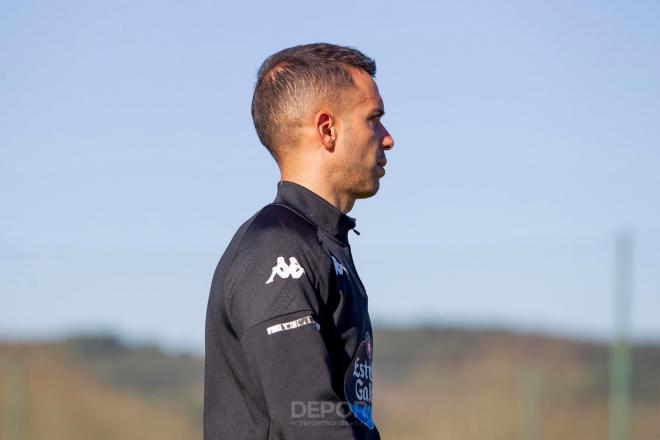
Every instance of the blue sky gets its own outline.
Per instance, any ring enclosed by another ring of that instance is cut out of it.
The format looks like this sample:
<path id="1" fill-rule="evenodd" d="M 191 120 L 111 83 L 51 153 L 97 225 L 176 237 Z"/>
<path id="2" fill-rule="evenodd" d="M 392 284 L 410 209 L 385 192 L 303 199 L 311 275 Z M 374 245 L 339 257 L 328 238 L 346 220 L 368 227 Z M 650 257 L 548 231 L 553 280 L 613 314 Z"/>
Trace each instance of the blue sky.
<path id="1" fill-rule="evenodd" d="M 494 324 L 600 337 L 611 334 L 614 236 L 621 228 L 632 231 L 635 241 L 633 328 L 635 337 L 660 339 L 660 146 L 660 5 L 656 2 L 335 2 L 331 4 L 246 2 L 4 2 L 0 28 L 0 336 L 51 336 L 78 329 L 112 329 L 130 336 L 199 349 L 203 342 L 204 313 L 213 269 L 237 226 L 274 197 L 279 172 L 254 133 L 249 110 L 256 70 L 267 55 L 294 44 L 323 41 L 355 46 L 378 61 L 377 81 L 388 112 L 383 121 L 396 140 L 378 196 L 358 202 L 352 212 L 361 235 L 351 237 L 354 256 L 370 297 L 370 313 L 375 324 L 428 322 Z"/>

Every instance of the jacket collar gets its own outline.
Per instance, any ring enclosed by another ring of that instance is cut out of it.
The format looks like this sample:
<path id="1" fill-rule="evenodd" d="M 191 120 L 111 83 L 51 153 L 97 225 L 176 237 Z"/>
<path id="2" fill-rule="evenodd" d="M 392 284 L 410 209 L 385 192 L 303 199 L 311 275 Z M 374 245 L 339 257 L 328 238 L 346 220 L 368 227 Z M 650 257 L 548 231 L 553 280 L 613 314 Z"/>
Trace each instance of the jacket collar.
<path id="1" fill-rule="evenodd" d="M 277 193 L 274 203 L 284 204 L 292 208 L 325 231 L 343 243 L 348 243 L 348 231 L 355 228 L 356 224 L 356 219 L 343 213 L 330 203 L 315 193 L 300 184 L 288 181 L 279 181 Z"/>

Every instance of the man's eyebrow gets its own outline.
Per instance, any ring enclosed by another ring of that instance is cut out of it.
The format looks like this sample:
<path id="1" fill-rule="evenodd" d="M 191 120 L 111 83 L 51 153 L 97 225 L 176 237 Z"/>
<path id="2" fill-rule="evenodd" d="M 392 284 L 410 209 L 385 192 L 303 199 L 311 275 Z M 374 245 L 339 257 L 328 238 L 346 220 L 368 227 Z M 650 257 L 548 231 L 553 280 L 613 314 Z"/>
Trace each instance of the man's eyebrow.
<path id="1" fill-rule="evenodd" d="M 385 109 L 380 107 L 375 109 L 371 111 L 372 116 L 376 117 L 376 116 L 380 117 L 384 115 L 385 113 Z"/>

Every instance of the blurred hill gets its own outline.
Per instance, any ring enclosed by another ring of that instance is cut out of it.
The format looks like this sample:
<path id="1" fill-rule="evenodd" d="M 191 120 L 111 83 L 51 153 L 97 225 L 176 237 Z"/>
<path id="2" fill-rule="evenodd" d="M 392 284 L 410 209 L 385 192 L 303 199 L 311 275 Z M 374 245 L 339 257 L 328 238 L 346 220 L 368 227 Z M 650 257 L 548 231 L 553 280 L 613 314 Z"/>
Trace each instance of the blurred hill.
<path id="1" fill-rule="evenodd" d="M 375 336 L 377 386 L 375 394 L 375 420 L 390 439 L 477 439 L 602 440 L 608 438 L 609 347 L 605 344 L 538 334 L 524 334 L 494 329 L 486 330 L 420 328 L 406 331 L 381 329 Z M 638 344 L 633 347 L 632 415 L 631 440 L 660 439 L 660 344 Z"/>
<path id="2" fill-rule="evenodd" d="M 0 427 L 8 431 L 12 416 L 16 400 L 22 401 L 20 434 L 14 437 L 28 440 L 121 439 L 184 439 L 201 438 L 203 360 L 186 355 L 175 356 L 166 354 L 156 347 L 129 347 L 113 336 L 81 336 L 54 343 L 0 343 L 0 394 L 3 398 L 0 404 Z M 0 428 L 0 438 L 12 437 Z"/>
<path id="3" fill-rule="evenodd" d="M 428 328 L 410 329 L 381 328 L 375 331 L 375 419 L 385 439 L 558 439 L 601 440 L 607 437 L 608 348 L 605 344 L 541 335 L 523 334 L 494 329 Z M 55 342 L 0 342 L 0 438 L 13 436 L 31 440 L 50 439 L 201 439 L 203 359 L 187 354 L 169 354 L 154 346 L 132 346 L 111 335 L 82 336 Z M 634 346 L 632 440 L 660 439 L 660 343 Z"/>

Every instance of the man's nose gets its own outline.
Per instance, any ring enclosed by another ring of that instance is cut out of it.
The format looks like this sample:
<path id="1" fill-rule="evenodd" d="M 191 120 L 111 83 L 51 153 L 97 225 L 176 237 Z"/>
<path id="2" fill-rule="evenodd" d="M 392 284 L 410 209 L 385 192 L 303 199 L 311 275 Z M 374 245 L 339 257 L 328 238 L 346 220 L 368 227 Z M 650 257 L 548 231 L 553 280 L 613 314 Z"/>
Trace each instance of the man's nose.
<path id="1" fill-rule="evenodd" d="M 389 150 L 393 148 L 395 144 L 393 138 L 387 129 L 383 126 L 383 128 L 385 131 L 385 135 L 383 139 L 382 145 L 384 150 Z"/>

